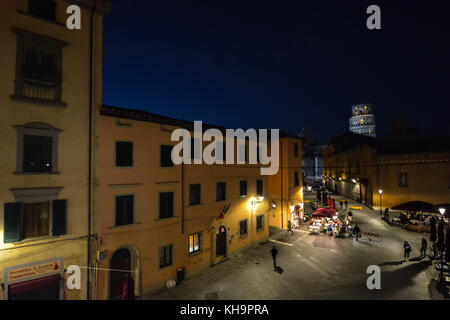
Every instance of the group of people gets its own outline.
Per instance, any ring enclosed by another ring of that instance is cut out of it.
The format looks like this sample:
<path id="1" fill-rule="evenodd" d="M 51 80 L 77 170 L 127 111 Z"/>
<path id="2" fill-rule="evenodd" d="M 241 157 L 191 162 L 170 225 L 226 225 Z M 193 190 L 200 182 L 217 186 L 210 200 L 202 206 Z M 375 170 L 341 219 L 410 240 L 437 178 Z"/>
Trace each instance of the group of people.
<path id="1" fill-rule="evenodd" d="M 340 202 L 340 209 L 348 209 L 348 207 L 349 201 L 346 199 L 341 199 Z"/>
<path id="2" fill-rule="evenodd" d="M 408 241 L 405 241 L 403 246 L 404 250 L 404 261 L 407 262 L 409 261 L 410 254 L 412 250 L 412 248 Z M 427 247 L 427 241 L 424 237 L 421 242 L 420 257 L 418 258 L 422 259 L 426 257 Z"/>

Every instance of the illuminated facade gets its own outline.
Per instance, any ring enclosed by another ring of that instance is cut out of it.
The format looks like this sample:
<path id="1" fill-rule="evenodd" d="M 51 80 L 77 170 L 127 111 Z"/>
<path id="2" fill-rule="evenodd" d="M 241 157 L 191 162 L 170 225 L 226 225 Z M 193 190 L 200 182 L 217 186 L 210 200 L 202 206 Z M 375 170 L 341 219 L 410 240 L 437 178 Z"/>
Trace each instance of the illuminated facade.
<path id="1" fill-rule="evenodd" d="M 352 132 L 373 137 L 376 137 L 376 118 L 373 112 L 373 104 L 361 104 L 359 105 L 352 106 L 352 116 L 349 120 L 349 128 L 350 132 Z"/>

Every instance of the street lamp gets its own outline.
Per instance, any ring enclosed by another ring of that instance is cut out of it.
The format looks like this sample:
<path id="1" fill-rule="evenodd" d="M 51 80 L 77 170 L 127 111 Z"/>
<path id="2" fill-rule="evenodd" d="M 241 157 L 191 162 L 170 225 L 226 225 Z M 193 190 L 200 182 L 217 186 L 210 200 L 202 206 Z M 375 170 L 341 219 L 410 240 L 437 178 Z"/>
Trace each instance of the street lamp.
<path id="1" fill-rule="evenodd" d="M 443 273 L 444 269 L 444 253 L 445 252 L 441 251 L 441 267 L 439 276 L 439 280 L 441 283 L 444 279 Z M 442 217 L 442 222 L 440 223 L 444 223 L 444 216 L 446 209 L 444 208 L 439 208 L 439 212 L 441 213 Z M 449 232 L 448 230 L 447 232 Z M 443 239 L 442 240 L 443 242 Z"/>
<path id="2" fill-rule="evenodd" d="M 382 215 L 382 195 L 383 191 L 384 190 L 380 189 L 378 191 L 380 195 L 380 215 Z"/>

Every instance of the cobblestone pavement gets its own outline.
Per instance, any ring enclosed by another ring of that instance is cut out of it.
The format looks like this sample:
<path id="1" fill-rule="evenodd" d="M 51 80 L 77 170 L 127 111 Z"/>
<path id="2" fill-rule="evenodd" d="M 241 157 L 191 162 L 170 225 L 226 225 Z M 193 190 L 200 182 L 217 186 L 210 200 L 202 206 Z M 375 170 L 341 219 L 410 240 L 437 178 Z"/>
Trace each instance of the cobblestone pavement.
<path id="1" fill-rule="evenodd" d="M 437 291 L 435 283 L 438 274 L 429 258 L 421 260 L 415 257 L 419 255 L 421 238 L 428 236 L 388 225 L 380 219 L 379 213 L 363 206 L 363 210 L 354 211 L 354 221 L 362 231 L 380 234 L 384 237 L 380 245 L 361 242 L 357 242 L 352 239 L 338 239 L 324 235 L 312 235 L 307 230 L 306 224 L 292 234 L 288 234 L 283 230 L 275 230 L 267 243 L 256 245 L 231 256 L 231 258 L 218 265 L 206 269 L 198 275 L 184 281 L 173 289 L 157 294 L 144 297 L 146 299 L 191 299 L 195 300 L 216 299 L 246 300 L 251 299 L 281 299 L 285 300 L 296 299 L 443 299 L 442 295 Z M 368 276 L 367 270 L 368 265 L 378 265 L 381 269 L 381 290 L 368 290 L 366 284 Z M 283 269 L 282 273 L 274 272 L 270 250 L 274 243 L 278 249 L 278 264 Z M 409 241 L 413 249 L 410 262 L 403 262 L 403 240 Z M 312 192 L 305 195 L 306 200 L 315 196 Z M 345 210 L 339 210 L 340 217 L 346 214 Z M 339 202 L 340 196 L 332 196 Z"/>

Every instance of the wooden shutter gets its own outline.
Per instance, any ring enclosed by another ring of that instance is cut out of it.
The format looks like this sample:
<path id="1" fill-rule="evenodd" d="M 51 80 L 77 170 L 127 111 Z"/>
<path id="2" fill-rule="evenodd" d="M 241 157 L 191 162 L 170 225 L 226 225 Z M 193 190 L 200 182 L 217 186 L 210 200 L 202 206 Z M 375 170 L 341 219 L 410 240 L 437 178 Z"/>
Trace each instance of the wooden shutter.
<path id="1" fill-rule="evenodd" d="M 63 235 L 67 233 L 66 226 L 67 225 L 66 218 L 67 204 L 67 200 L 56 200 L 52 202 L 52 233 L 54 236 L 59 235 Z"/>
<path id="2" fill-rule="evenodd" d="M 22 203 L 5 203 L 4 208 L 4 243 L 8 243 L 17 242 L 22 240 L 22 231 L 23 211 L 23 207 Z"/>

